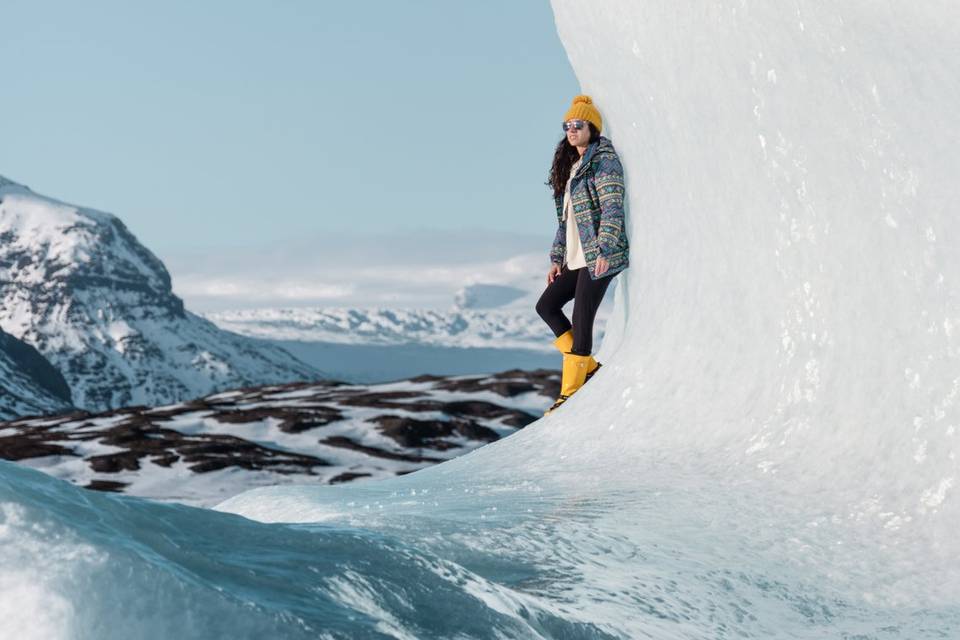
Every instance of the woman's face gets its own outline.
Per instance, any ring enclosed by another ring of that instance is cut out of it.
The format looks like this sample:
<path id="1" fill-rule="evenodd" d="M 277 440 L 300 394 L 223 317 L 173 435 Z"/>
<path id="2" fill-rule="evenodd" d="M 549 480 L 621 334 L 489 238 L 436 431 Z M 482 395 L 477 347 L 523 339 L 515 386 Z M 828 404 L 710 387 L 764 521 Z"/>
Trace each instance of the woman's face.
<path id="1" fill-rule="evenodd" d="M 573 146 L 585 146 L 589 144 L 590 138 L 590 130 L 587 121 L 572 119 L 567 121 L 568 125 L 574 122 L 578 122 L 582 123 L 582 127 L 579 130 L 572 126 L 569 127 L 566 133 L 568 142 Z"/>

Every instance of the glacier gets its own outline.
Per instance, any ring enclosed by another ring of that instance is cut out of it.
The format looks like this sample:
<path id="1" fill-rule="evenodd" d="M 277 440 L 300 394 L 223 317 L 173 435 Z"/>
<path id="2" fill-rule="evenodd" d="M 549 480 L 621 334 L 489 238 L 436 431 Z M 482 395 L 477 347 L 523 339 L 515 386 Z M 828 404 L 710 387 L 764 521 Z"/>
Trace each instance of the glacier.
<path id="1" fill-rule="evenodd" d="M 859 0 L 804 0 L 796 2 L 616 0 L 600 3 L 553 0 L 556 27 L 584 92 L 593 96 L 623 162 L 627 179 L 631 266 L 621 277 L 599 356 L 605 368 L 557 413 L 467 455 L 393 480 L 335 487 L 292 486 L 252 489 L 207 510 L 82 491 L 29 469 L 0 462 L 0 631 L 26 638 L 282 637 L 287 638 L 960 638 L 960 557 L 957 447 L 960 385 L 957 234 L 960 102 L 959 6 L 940 0 L 900 3 Z"/>

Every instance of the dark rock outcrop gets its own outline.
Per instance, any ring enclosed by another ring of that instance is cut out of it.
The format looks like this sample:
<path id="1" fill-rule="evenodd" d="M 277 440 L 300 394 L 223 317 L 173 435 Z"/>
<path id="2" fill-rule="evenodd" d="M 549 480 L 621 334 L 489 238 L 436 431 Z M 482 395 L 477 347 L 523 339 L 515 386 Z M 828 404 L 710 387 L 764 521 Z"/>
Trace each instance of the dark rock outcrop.
<path id="1" fill-rule="evenodd" d="M 56 368 L 33 347 L 0 330 L 0 419 L 8 419 L 29 415 L 39 415 L 52 412 L 63 412 L 71 407 L 71 392 L 65 380 Z"/>
<path id="2" fill-rule="evenodd" d="M 457 456 L 505 436 L 536 420 L 554 398 L 560 381 L 558 371 L 511 371 L 492 375 L 437 377 L 428 376 L 380 385 L 352 385 L 334 381 L 246 387 L 172 405 L 157 407 L 137 406 L 97 413 L 77 411 L 54 417 L 26 418 L 0 423 L 0 457 L 48 469 L 71 469 L 57 473 L 91 488 L 169 499 L 205 504 L 247 488 L 243 482 L 288 481 L 335 483 L 407 473 Z M 190 492 L 191 478 L 197 478 L 199 489 Z M 162 489 L 168 476 L 170 488 Z"/>

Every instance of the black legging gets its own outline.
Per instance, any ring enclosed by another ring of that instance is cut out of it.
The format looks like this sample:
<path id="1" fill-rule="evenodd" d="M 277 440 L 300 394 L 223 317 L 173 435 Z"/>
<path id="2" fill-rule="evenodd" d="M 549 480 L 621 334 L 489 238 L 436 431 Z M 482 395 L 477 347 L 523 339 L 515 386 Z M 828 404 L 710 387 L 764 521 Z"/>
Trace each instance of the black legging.
<path id="1" fill-rule="evenodd" d="M 572 353 L 585 356 L 591 354 L 593 325 L 597 310 L 612 279 L 611 275 L 592 280 L 586 267 L 570 270 L 564 264 L 559 275 L 545 289 L 536 305 L 536 311 L 558 337 L 572 328 L 574 337 Z M 573 323 L 562 313 L 562 307 L 574 298 Z"/>

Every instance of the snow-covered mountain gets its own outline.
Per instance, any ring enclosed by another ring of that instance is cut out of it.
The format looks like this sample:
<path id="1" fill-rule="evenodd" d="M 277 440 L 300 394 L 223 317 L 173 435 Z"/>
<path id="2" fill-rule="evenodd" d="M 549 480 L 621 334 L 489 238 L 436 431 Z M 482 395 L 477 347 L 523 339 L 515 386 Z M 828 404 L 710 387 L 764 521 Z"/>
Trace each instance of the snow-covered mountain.
<path id="1" fill-rule="evenodd" d="M 0 419 L 9 419 L 19 416 L 34 415 L 65 411 L 71 407 L 71 395 L 69 387 L 60 372 L 54 367 L 35 349 L 29 345 L 0 330 Z"/>
<path id="2" fill-rule="evenodd" d="M 487 376 L 425 376 L 379 385 L 353 385 L 332 381 L 266 386 L 229 391 L 171 406 L 126 408 L 99 414 L 83 412 L 0 423 L 0 459 L 13 460 L 84 487 L 208 507 L 247 488 L 293 483 L 330 484 L 402 475 L 466 453 L 511 434 L 538 418 L 560 390 L 558 370 L 510 370 Z"/>
<path id="3" fill-rule="evenodd" d="M 184 309 L 181 299 L 172 293 L 170 277 L 162 262 L 139 242 L 114 215 L 70 205 L 37 194 L 25 187 L 0 176 L 0 328 L 33 346 L 62 372 L 72 392 L 74 405 L 94 411 L 133 404 L 164 404 L 240 386 L 319 378 L 318 372 L 277 347 L 229 333 Z"/>
<path id="4" fill-rule="evenodd" d="M 512 286 L 485 284 L 464 286 L 457 294 L 453 306 L 448 309 L 419 309 L 335 307 L 265 308 L 211 312 L 203 316 L 227 330 L 274 343 L 314 367 L 323 368 L 331 377 L 358 383 L 373 383 L 406 378 L 424 373 L 450 375 L 499 371 L 512 368 L 531 369 L 558 367 L 552 333 L 535 311 L 536 301 L 542 291 L 532 288 L 527 291 Z M 610 306 L 601 305 L 594 326 L 594 343 L 599 345 L 603 339 Z"/>
<path id="5" fill-rule="evenodd" d="M 451 375 L 501 371 L 512 368 L 531 369 L 558 367 L 552 333 L 534 309 L 544 286 L 542 275 L 534 274 L 535 265 L 524 263 L 524 275 L 516 275 L 513 268 L 504 271 L 501 282 L 467 282 L 451 294 L 451 305 L 444 309 L 397 307 L 283 307 L 227 310 L 204 313 L 205 317 L 226 330 L 274 343 L 306 363 L 322 369 L 332 377 L 357 383 L 372 383 L 406 378 L 424 373 Z M 594 325 L 594 345 L 601 344 L 618 284 L 616 280 L 605 304 L 601 304 Z M 573 301 L 566 307 L 572 312 Z"/>
<path id="6" fill-rule="evenodd" d="M 456 309 L 448 310 L 369 308 L 302 308 L 256 309 L 216 312 L 204 316 L 222 328 L 253 337 L 274 340 L 295 340 L 341 344 L 385 345 L 415 344 L 448 347 L 478 347 L 512 349 L 552 350 L 552 334 L 530 305 L 530 309 L 521 310 L 505 309 Z M 602 319 L 595 323 L 595 336 L 602 335 Z"/>

